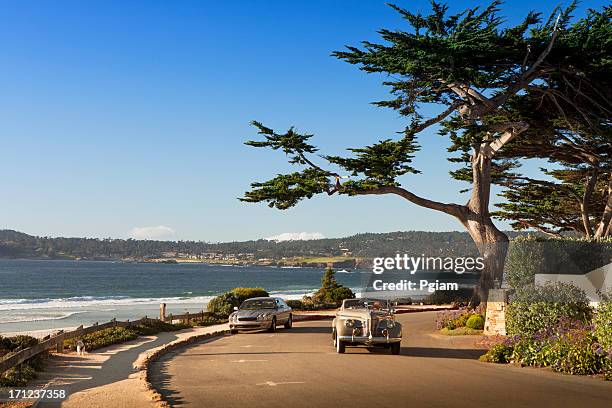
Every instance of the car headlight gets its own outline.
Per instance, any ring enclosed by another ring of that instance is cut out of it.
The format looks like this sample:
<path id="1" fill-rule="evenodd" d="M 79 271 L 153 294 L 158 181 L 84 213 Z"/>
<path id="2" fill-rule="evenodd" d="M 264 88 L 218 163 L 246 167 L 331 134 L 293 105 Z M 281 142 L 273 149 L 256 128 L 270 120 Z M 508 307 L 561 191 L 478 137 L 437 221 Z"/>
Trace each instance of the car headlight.
<path id="1" fill-rule="evenodd" d="M 390 329 L 395 327 L 395 322 L 392 320 L 381 320 L 379 323 L 379 327 L 381 328 L 385 328 Z"/>

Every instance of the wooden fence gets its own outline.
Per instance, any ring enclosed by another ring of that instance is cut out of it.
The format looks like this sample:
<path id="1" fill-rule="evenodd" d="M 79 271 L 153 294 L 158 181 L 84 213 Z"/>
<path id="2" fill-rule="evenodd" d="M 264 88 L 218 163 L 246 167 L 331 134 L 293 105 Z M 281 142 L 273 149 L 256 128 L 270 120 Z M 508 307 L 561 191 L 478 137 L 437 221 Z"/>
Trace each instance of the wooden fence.
<path id="1" fill-rule="evenodd" d="M 178 321 L 188 323 L 194 321 L 201 320 L 211 314 L 208 312 L 203 311 L 196 313 L 187 313 L 176 315 L 171 315 L 166 316 L 162 312 L 159 319 L 153 319 L 146 317 L 133 321 L 118 321 L 114 319 L 109 322 L 102 324 L 96 323 L 88 327 L 81 326 L 72 331 L 67 332 L 59 331 L 55 335 L 45 337 L 37 344 L 28 348 L 14 351 L 4 356 L 0 360 L 0 374 L 8 370 L 13 367 L 22 363 L 29 359 L 50 349 L 55 349 L 57 353 L 63 353 L 64 349 L 64 342 L 70 339 L 77 338 L 106 329 L 116 327 L 129 327 L 152 321 L 163 321 L 169 323 Z"/>

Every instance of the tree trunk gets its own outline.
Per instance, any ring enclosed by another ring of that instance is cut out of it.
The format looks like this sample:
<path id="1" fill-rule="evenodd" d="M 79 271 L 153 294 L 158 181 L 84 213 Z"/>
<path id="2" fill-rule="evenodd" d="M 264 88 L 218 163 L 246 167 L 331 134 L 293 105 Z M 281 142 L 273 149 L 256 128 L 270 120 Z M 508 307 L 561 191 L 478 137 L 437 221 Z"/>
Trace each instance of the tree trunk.
<path id="1" fill-rule="evenodd" d="M 598 170 L 594 169 L 591 174 L 587 174 L 585 189 L 580 205 L 583 227 L 585 232 L 586 238 L 591 238 L 593 235 L 593 231 L 590 220 L 590 211 L 589 206 L 591 199 L 592 193 L 595 187 L 597 179 Z"/>
<path id="2" fill-rule="evenodd" d="M 485 143 L 480 148 L 475 150 L 471 160 L 473 177 L 471 197 L 466 206 L 464 211 L 459 218 L 474 241 L 480 254 L 484 260 L 484 269 L 481 273 L 479 283 L 474 291 L 473 304 L 487 299 L 489 289 L 500 288 L 503 280 L 503 274 L 505 259 L 508 251 L 509 241 L 508 237 L 493 224 L 489 211 L 489 205 L 491 182 L 491 169 L 492 159 L 487 153 L 489 145 Z"/>
<path id="3" fill-rule="evenodd" d="M 597 229 L 595 233 L 595 238 L 599 238 L 608 236 L 610 232 L 610 228 L 612 217 L 612 172 L 610 175 L 608 186 L 608 197 L 601 220 Z"/>

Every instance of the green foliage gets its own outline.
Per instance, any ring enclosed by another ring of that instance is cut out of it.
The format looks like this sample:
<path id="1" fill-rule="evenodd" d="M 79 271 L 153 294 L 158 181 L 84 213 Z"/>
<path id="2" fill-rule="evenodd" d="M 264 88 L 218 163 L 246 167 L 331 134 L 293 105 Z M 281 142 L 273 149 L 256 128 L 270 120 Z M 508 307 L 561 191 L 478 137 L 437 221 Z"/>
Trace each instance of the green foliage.
<path id="1" fill-rule="evenodd" d="M 80 337 L 84 344 L 87 351 L 91 351 L 108 346 L 136 339 L 139 335 L 139 332 L 130 328 L 116 327 L 102 330 Z M 76 344 L 79 338 L 66 340 L 65 345 L 69 350 L 76 350 Z"/>
<path id="2" fill-rule="evenodd" d="M 8 370 L 0 375 L 0 387 L 21 387 L 26 385 L 28 381 L 36 378 L 36 372 L 34 368 L 30 365 L 26 363 L 21 364 Z"/>
<path id="3" fill-rule="evenodd" d="M 552 66 L 563 65 L 568 58 L 582 55 L 584 47 L 572 39 L 580 32 L 587 34 L 589 26 L 582 22 L 570 27 L 569 19 L 574 3 L 561 12 L 562 18 L 557 21 L 552 18 L 540 25 L 540 13 L 530 13 L 517 25 L 510 27 L 499 13 L 499 0 L 482 9 L 474 8 L 450 15 L 446 6 L 433 1 L 429 15 L 419 14 L 391 5 L 406 21 L 407 29 L 380 29 L 381 43 L 364 41 L 361 48 L 349 46 L 343 51 L 334 52 L 333 56 L 360 67 L 362 71 L 382 73 L 395 79 L 383 83 L 389 87 L 393 99 L 375 103 L 379 106 L 395 109 L 403 116 L 411 117 L 401 140 L 386 140 L 361 148 L 348 148 L 353 157 L 323 156 L 332 166 L 339 167 L 349 173 L 353 179 L 341 185 L 338 173 L 325 170 L 305 157 L 318 150 L 308 142 L 312 135 L 296 133 L 293 128 L 281 135 L 257 122 L 253 123 L 265 137 L 265 141 L 248 141 L 247 145 L 285 151 L 291 164 L 308 165 L 312 179 L 304 172 L 281 175 L 264 183 L 255 183 L 242 200 L 252 202 L 264 202 L 281 209 L 295 205 L 300 200 L 323 192 L 346 194 L 380 193 L 379 188 L 399 186 L 397 178 L 405 174 L 418 172 L 412 165 L 412 154 L 418 150 L 416 135 L 433 124 L 442 123 L 441 133 L 450 137 L 452 144 L 450 152 L 461 152 L 458 161 L 469 161 L 469 151 L 473 146 L 500 137 L 506 124 L 521 123 L 505 105 L 511 98 L 522 99 L 518 92 L 537 80 L 551 75 L 542 69 L 537 57 L 546 53 Z M 507 180 L 509 171 L 517 165 L 512 157 L 497 159 L 493 165 L 493 180 Z M 444 107 L 439 115 L 429 120 L 424 120 L 420 110 L 428 104 L 438 104 Z M 546 52 L 552 36 L 559 33 L 560 51 Z M 606 43 L 599 34 L 590 52 Z M 457 178 L 464 179 L 472 173 L 458 171 Z M 606 34 L 606 27 L 602 24 L 601 34 Z M 561 10 L 555 10 L 551 15 L 556 15 Z"/>
<path id="4" fill-rule="evenodd" d="M 370 258 L 382 256 L 393 256 L 406 250 L 408 245 L 417 253 L 438 253 L 442 256 L 478 256 L 478 252 L 469 234 L 460 232 L 430 232 L 420 231 L 381 233 L 364 233 L 342 238 L 331 238 L 302 241 L 269 241 L 264 239 L 239 242 L 213 243 L 190 241 L 164 241 L 105 239 L 36 237 L 7 230 L 0 230 L 0 257 L 46 257 L 50 255 L 46 248 L 52 247 L 68 256 L 86 258 L 160 257 L 163 252 L 178 252 L 192 254 L 210 253 L 229 254 L 249 253 L 254 254 L 255 259 L 262 258 L 280 260 L 284 258 L 298 257 L 309 258 L 342 257 L 343 253 L 340 248 L 347 249 L 360 258 Z M 517 237 L 520 233 L 510 232 L 509 237 Z"/>
<path id="5" fill-rule="evenodd" d="M 543 285 L 531 285 L 518 289 L 508 305 L 506 315 L 507 331 L 509 335 L 530 334 L 538 333 L 556 324 L 563 318 L 569 318 L 584 322 L 590 321 L 592 312 L 585 294 L 583 291 L 571 285 L 563 283 L 548 283 Z"/>
<path id="6" fill-rule="evenodd" d="M 269 295 L 263 288 L 234 288 L 232 290 L 214 298 L 209 302 L 207 307 L 209 312 L 212 312 L 218 315 L 226 318 L 233 312 L 233 308 L 240 306 L 243 301 L 250 298 L 261 297 L 268 297 Z"/>
<path id="7" fill-rule="evenodd" d="M 485 321 L 483 316 L 479 314 L 472 314 L 467 320 L 465 324 L 466 327 L 471 329 L 480 330 L 484 329 L 484 325 Z"/>
<path id="8" fill-rule="evenodd" d="M 534 284 L 535 274 L 584 274 L 608 264 L 612 258 L 612 240 L 606 239 L 595 240 L 566 238 L 560 239 L 554 238 L 552 239 L 530 235 L 516 237 L 511 242 L 505 266 L 505 279 L 512 287 L 517 288 Z"/>
<path id="9" fill-rule="evenodd" d="M 538 245 L 534 236 L 527 237 L 518 237 L 511 241 L 504 269 L 505 280 L 514 288 L 518 288 L 529 285 L 535 284 L 535 275 L 541 268 L 543 260 L 541 253 L 536 246 Z"/>
<path id="10" fill-rule="evenodd" d="M 324 305 L 334 305 L 339 306 L 343 300 L 356 298 L 351 289 L 343 286 L 338 283 L 335 278 L 335 271 L 331 268 L 327 268 L 322 280 L 322 286 L 312 297 L 312 303 Z"/>
<path id="11" fill-rule="evenodd" d="M 477 335 L 481 335 L 483 334 L 483 330 L 479 329 L 474 329 L 466 327 L 459 327 L 455 329 L 442 328 L 442 329 L 438 332 L 443 335 L 454 336 Z"/>
<path id="12" fill-rule="evenodd" d="M 500 364 L 506 364 L 511 361 L 514 349 L 513 347 L 502 343 L 498 344 L 494 344 L 484 355 L 480 356 L 479 360 L 485 362 L 495 363 Z"/>
<path id="13" fill-rule="evenodd" d="M 135 326 L 130 326 L 130 329 L 136 332 L 140 335 L 153 335 L 162 332 L 168 332 L 180 330 L 191 327 L 192 326 L 182 323 L 178 323 L 174 324 L 155 319 L 152 319 L 145 322 Z"/>
<path id="14" fill-rule="evenodd" d="M 10 369 L 3 373 L 0 373 L 0 387 L 15 387 L 24 386 L 32 379 L 36 378 L 36 370 L 41 369 L 43 359 L 46 354 L 43 353 L 27 360 L 23 363 Z M 39 343 L 39 339 L 25 335 L 18 335 L 11 337 L 4 337 L 0 336 L 0 357 L 8 353 L 34 346 Z"/>
<path id="15" fill-rule="evenodd" d="M 612 293 L 609 293 L 603 296 L 598 306 L 593 319 L 594 329 L 594 334 L 597 339 L 598 343 L 602 346 L 604 350 L 612 351 Z"/>
<path id="16" fill-rule="evenodd" d="M 16 350 L 21 349 L 27 348 L 38 344 L 39 340 L 31 336 L 23 335 L 18 335 L 11 337 L 4 337 L 0 336 L 0 356 Z"/>
<path id="17" fill-rule="evenodd" d="M 199 326 L 209 326 L 219 324 L 227 323 L 228 320 L 226 316 L 216 315 L 210 315 L 205 317 L 201 320 L 195 323 Z"/>
<path id="18" fill-rule="evenodd" d="M 601 351 L 590 329 L 590 328 L 579 325 L 575 327 L 568 327 L 558 326 L 552 329 L 549 334 L 539 333 L 535 335 L 521 336 L 513 344 L 514 349 L 512 359 L 523 365 L 543 367 L 551 367 L 554 371 L 576 375 L 589 375 L 601 373 L 607 363 L 606 360 L 610 357 Z"/>

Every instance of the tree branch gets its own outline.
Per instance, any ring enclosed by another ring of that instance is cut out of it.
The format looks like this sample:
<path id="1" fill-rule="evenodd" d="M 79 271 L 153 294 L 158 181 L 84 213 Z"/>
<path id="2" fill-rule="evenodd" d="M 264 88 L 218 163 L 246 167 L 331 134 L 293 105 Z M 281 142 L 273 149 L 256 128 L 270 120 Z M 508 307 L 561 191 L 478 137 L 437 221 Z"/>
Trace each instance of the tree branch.
<path id="1" fill-rule="evenodd" d="M 467 207 L 455 204 L 442 203 L 420 197 L 399 186 L 384 186 L 374 189 L 356 192 L 356 194 L 363 195 L 373 195 L 396 194 L 417 205 L 445 213 L 456 217 L 460 219 L 465 218 L 466 208 Z"/>

